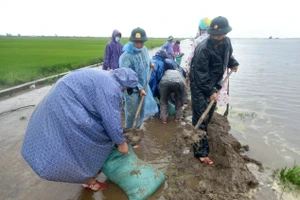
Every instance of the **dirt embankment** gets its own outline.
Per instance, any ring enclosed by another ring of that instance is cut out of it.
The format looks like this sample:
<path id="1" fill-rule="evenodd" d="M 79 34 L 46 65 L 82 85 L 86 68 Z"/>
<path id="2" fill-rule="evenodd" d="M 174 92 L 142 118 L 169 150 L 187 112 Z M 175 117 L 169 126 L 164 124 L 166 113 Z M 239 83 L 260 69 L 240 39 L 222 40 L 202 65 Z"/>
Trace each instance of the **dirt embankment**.
<path id="1" fill-rule="evenodd" d="M 228 120 L 224 117 L 216 113 L 214 115 L 209 125 L 208 130 L 210 150 L 210 158 L 214 161 L 214 165 L 201 164 L 195 157 L 194 159 L 192 148 L 185 133 L 194 131 L 188 119 L 191 115 L 191 108 L 189 103 L 184 112 L 184 122 L 176 130 L 171 141 L 167 146 L 168 150 L 171 155 L 171 159 L 166 171 L 168 187 L 161 193 L 161 198 L 166 199 L 183 199 L 187 200 L 191 199 L 212 200 L 230 200 L 234 199 L 243 200 L 247 200 L 251 199 L 249 193 L 250 189 L 257 187 L 258 182 L 252 173 L 247 169 L 246 163 L 255 161 L 241 155 L 241 152 L 248 149 L 248 146 L 243 146 L 229 133 L 230 127 Z M 183 153 L 187 147 L 191 150 L 187 155 Z"/>

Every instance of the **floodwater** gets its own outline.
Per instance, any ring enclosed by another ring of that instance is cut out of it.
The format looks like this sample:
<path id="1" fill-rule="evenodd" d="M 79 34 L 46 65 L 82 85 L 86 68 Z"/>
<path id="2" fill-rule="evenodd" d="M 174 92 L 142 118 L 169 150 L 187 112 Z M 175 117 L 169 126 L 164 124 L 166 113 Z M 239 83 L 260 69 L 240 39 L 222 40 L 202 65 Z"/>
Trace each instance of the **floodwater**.
<path id="1" fill-rule="evenodd" d="M 234 53 L 240 64 L 240 69 L 238 73 L 232 75 L 230 82 L 230 95 L 231 99 L 229 119 L 232 126 L 231 132 L 241 143 L 250 145 L 249 156 L 261 161 L 264 165 L 273 169 L 293 164 L 294 160 L 300 161 L 300 143 L 298 126 L 300 107 L 297 90 L 300 80 L 297 76 L 300 70 L 297 66 L 299 62 L 300 40 L 265 40 L 235 39 L 233 40 Z M 21 147 L 28 122 L 35 106 L 32 106 L 0 116 L 0 199 L 70 199 L 74 200 L 109 199 L 127 199 L 126 194 L 117 186 L 109 182 L 109 190 L 102 192 L 94 192 L 83 190 L 80 184 L 57 183 L 40 179 L 31 169 L 23 159 L 20 154 Z M 178 124 L 173 121 L 173 117 L 171 115 L 167 125 L 161 123 L 156 119 L 151 119 L 144 124 L 144 128 L 151 133 L 142 140 L 142 149 L 135 149 L 136 154 L 142 159 L 150 163 L 164 172 L 170 158 L 165 147 Z M 24 106 L 37 105 L 52 87 L 50 86 L 41 87 L 10 98 L 0 100 L 0 113 Z M 185 54 L 182 63 L 184 68 L 191 41 L 187 40 L 181 42 L 182 50 Z M 257 174 L 261 177 L 260 181 L 265 184 L 271 184 L 267 175 Z M 166 181 L 150 199 L 154 199 L 167 185 Z M 154 55 L 156 49 L 149 53 Z M 195 184 L 191 178 L 190 185 Z M 223 112 L 221 107 L 217 112 Z M 98 178 L 103 180 L 103 175 Z"/>
<path id="2" fill-rule="evenodd" d="M 232 134 L 241 142 L 250 146 L 249 156 L 261 161 L 264 165 L 273 168 L 281 168 L 285 166 L 292 166 L 295 160 L 300 165 L 300 139 L 299 134 L 300 130 L 299 125 L 300 116 L 299 89 L 300 81 L 299 76 L 300 70 L 299 66 L 300 60 L 300 39 L 236 39 L 232 40 L 235 58 L 240 62 L 240 69 L 237 73 L 232 75 L 230 82 L 230 96 L 232 100 L 230 105 L 231 111 L 229 118 L 232 128 Z"/>

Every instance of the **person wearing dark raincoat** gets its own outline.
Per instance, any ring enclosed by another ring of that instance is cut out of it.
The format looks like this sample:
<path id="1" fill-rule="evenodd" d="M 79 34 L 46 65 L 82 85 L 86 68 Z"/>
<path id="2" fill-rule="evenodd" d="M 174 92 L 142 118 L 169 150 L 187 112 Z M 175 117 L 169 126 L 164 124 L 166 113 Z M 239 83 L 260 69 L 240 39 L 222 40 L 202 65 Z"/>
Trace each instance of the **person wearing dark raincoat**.
<path id="1" fill-rule="evenodd" d="M 103 66 L 103 70 L 108 70 L 114 69 L 112 70 L 119 68 L 119 58 L 123 52 L 122 48 L 124 47 L 120 41 L 121 37 L 121 32 L 117 31 L 119 30 L 114 30 L 112 34 L 111 40 L 107 43 L 105 50 Z"/>
<path id="2" fill-rule="evenodd" d="M 187 97 L 186 87 L 185 80 L 182 74 L 182 72 L 176 69 L 174 70 L 170 69 L 166 71 L 165 72 L 159 84 L 160 100 L 160 117 L 163 123 L 167 123 L 168 111 L 168 101 L 172 95 L 175 101 L 175 111 L 176 109 L 175 121 L 180 121 L 182 116 L 182 107 Z"/>
<path id="3" fill-rule="evenodd" d="M 22 155 L 27 162 L 36 173 L 41 177 L 47 180 L 53 181 L 75 183 L 84 183 L 84 187 L 97 191 L 105 188 L 104 184 L 97 181 L 93 178 L 99 171 L 108 157 L 114 146 L 117 145 L 120 152 L 126 154 L 128 153 L 128 147 L 125 139 L 123 133 L 121 118 L 122 90 L 126 88 L 133 88 L 137 86 L 138 82 L 137 74 L 133 70 L 126 68 L 108 71 L 93 69 L 76 70 L 61 78 L 39 104 L 33 113 L 29 121 L 24 140 L 22 150 Z"/>
<path id="4" fill-rule="evenodd" d="M 138 27 L 132 30 L 131 35 L 129 39 L 130 41 L 123 48 L 124 52 L 121 56 L 119 60 L 121 68 L 130 68 L 136 72 L 138 76 L 138 84 L 136 89 L 134 89 L 132 95 L 130 95 L 126 92 L 124 92 L 125 106 L 125 128 L 132 128 L 134 123 L 134 119 L 142 96 L 145 96 L 141 111 L 139 115 L 138 120 L 136 126 L 140 127 L 143 121 L 154 115 L 158 112 L 157 106 L 152 93 L 151 88 L 147 87 L 146 92 L 145 90 L 147 83 L 148 76 L 150 72 L 150 66 L 153 66 L 150 60 L 148 49 L 144 46 L 144 42 L 148 40 L 148 38 L 144 29 Z"/>
<path id="5" fill-rule="evenodd" d="M 190 85 L 192 105 L 192 123 L 194 127 L 206 109 L 210 101 L 217 100 L 217 91 L 222 88 L 223 75 L 227 67 L 236 72 L 239 64 L 232 55 L 233 50 L 230 39 L 225 35 L 232 30 L 226 18 L 221 16 L 213 19 L 207 32 L 211 35 L 203 40 L 196 48 L 192 59 L 190 71 Z M 200 129 L 204 130 L 207 134 L 197 143 L 193 144 L 194 156 L 202 162 L 208 164 L 213 164 L 213 161 L 208 157 L 209 153 L 207 126 L 212 116 L 216 106 L 216 102 L 206 117 L 200 125 Z"/>

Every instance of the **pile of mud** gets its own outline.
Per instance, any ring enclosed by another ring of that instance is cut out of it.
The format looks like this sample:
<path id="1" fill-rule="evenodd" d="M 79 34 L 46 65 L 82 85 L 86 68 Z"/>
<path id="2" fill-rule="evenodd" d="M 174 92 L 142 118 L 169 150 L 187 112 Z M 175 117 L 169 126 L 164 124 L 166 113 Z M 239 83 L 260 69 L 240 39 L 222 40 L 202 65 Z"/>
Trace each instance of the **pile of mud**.
<path id="1" fill-rule="evenodd" d="M 132 128 L 126 128 L 123 130 L 123 134 L 125 138 L 127 143 L 132 145 L 133 146 L 138 145 L 141 141 L 141 140 L 147 132 L 146 131 L 142 129 Z"/>
<path id="2" fill-rule="evenodd" d="M 166 172 L 167 181 L 168 187 L 157 197 L 160 199 L 183 199 L 187 200 L 191 199 L 212 200 L 230 200 L 234 199 L 243 200 L 247 200 L 251 199 L 250 190 L 257 187 L 258 182 L 254 176 L 246 166 L 247 162 L 254 162 L 240 153 L 249 148 L 246 146 L 242 146 L 232 135 L 228 133 L 230 129 L 229 123 L 227 119 L 219 114 L 215 113 L 209 124 L 208 129 L 210 152 L 210 158 L 214 161 L 215 165 L 208 165 L 202 163 L 194 157 L 192 147 L 187 132 L 192 133 L 193 129 L 189 119 L 191 115 L 191 108 L 189 103 L 184 112 L 184 121 L 177 127 L 176 131 L 172 136 L 171 142 L 168 144 L 167 148 L 171 156 Z M 187 148 L 190 150 L 187 154 Z"/>

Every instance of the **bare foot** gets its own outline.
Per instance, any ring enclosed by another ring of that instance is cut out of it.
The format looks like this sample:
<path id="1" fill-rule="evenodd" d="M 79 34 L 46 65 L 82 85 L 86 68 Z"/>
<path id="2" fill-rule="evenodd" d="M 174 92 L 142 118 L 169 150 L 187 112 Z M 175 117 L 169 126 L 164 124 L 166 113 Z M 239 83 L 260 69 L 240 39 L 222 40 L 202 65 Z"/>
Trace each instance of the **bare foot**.
<path id="1" fill-rule="evenodd" d="M 210 165 L 213 165 L 215 163 L 208 157 L 199 157 L 200 162 L 203 163 Z"/>
<path id="2" fill-rule="evenodd" d="M 108 186 L 106 185 L 108 184 L 104 183 L 98 181 L 93 178 L 91 178 L 87 183 L 83 184 L 82 183 L 83 188 L 95 191 L 106 190 Z"/>

